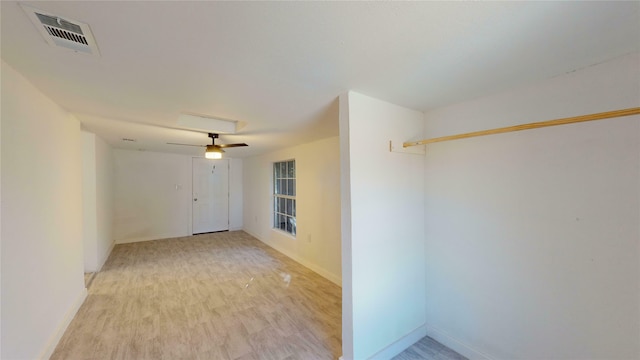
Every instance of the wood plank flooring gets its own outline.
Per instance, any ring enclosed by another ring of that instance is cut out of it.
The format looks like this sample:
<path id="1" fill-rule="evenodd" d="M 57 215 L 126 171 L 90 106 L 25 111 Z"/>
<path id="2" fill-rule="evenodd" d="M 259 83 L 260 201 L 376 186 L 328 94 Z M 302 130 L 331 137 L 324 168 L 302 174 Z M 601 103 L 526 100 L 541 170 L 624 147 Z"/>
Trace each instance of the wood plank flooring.
<path id="1" fill-rule="evenodd" d="M 87 298 L 60 341 L 51 359 L 231 359 L 248 360 L 252 359 L 305 360 L 337 359 L 341 354 L 341 291 L 339 287 L 245 233 L 240 231 L 117 245 L 101 272 L 85 277 L 89 285 Z M 399 360 L 420 359 L 443 360 L 461 360 L 465 358 L 426 336 L 394 359 Z"/>
<path id="2" fill-rule="evenodd" d="M 88 289 L 90 286 L 92 281 L 95 274 L 94 272 L 89 272 L 91 273 L 84 273 L 84 277 L 85 287 Z"/>
<path id="3" fill-rule="evenodd" d="M 394 360 L 417 360 L 421 359 L 432 360 L 467 360 L 467 358 L 452 350 L 429 337 L 425 337 L 392 359 Z"/>
<path id="4" fill-rule="evenodd" d="M 52 359 L 330 359 L 337 359 L 341 354 L 341 291 L 339 287 L 241 231 L 201 235 L 190 237 L 117 245 L 101 272 L 95 274 L 87 298 L 56 348 Z"/>

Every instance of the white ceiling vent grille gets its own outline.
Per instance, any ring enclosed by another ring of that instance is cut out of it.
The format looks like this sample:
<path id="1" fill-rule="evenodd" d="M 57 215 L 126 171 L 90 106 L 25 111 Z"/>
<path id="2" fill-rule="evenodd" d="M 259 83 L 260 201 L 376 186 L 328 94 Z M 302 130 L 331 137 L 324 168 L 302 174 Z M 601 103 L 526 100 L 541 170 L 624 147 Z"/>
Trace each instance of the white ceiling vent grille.
<path id="1" fill-rule="evenodd" d="M 90 29 L 89 25 L 53 14 L 49 12 L 36 9 L 26 5 L 20 4 L 32 22 L 48 43 L 53 46 L 61 47 L 81 53 L 97 56 L 99 55 L 97 46 Z"/>

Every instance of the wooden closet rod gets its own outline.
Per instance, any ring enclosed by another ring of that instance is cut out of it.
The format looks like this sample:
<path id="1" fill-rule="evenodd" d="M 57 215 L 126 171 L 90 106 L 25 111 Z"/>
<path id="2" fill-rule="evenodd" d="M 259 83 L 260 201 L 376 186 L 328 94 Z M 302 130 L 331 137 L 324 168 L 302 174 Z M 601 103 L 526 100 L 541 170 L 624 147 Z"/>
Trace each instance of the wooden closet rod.
<path id="1" fill-rule="evenodd" d="M 525 124 L 505 127 L 460 134 L 440 137 L 410 142 L 403 142 L 403 148 L 414 146 L 439 142 L 488 135 L 511 132 L 560 125 L 620 117 L 640 114 L 640 107 L 625 109 L 591 114 L 579 116 Z"/>

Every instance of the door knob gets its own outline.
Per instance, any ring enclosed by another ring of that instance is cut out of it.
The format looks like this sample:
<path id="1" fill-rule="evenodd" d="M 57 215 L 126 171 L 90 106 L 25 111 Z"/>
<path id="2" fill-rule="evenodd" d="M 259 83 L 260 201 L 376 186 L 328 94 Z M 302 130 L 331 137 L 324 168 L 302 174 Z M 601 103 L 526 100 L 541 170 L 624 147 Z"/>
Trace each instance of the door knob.
<path id="1" fill-rule="evenodd" d="M 195 198 L 194 197 L 194 201 L 197 201 L 199 199 Z"/>

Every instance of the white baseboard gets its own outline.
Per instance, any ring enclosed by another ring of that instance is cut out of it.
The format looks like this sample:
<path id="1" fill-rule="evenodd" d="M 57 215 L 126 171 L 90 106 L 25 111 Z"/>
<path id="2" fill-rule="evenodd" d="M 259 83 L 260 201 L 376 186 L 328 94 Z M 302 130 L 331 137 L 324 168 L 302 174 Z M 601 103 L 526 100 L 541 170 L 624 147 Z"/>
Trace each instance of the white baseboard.
<path id="1" fill-rule="evenodd" d="M 141 242 L 148 241 L 162 240 L 169 239 L 193 236 L 198 234 L 189 233 L 181 234 L 162 234 L 151 236 L 128 238 L 116 240 L 115 244 L 121 244 Z M 242 228 L 231 228 L 227 231 L 238 231 L 243 230 Z"/>
<path id="2" fill-rule="evenodd" d="M 243 231 L 254 237 L 270 247 L 315 272 L 319 275 L 339 286 L 342 287 L 342 282 L 341 278 L 320 267 L 305 260 L 285 250 L 279 248 L 265 241 L 255 234 L 245 229 Z"/>
<path id="3" fill-rule="evenodd" d="M 49 359 L 55 350 L 55 349 L 71 321 L 72 321 L 74 317 L 83 303 L 87 296 L 87 289 L 83 287 L 76 300 L 72 305 L 65 315 L 62 322 L 57 328 L 50 338 L 45 347 L 40 353 L 37 359 Z"/>
<path id="4" fill-rule="evenodd" d="M 192 236 L 192 234 L 160 234 L 160 235 L 141 237 L 131 238 L 116 240 L 115 244 L 121 244 L 141 242 L 148 241 L 162 240 L 175 238 Z"/>
<path id="5" fill-rule="evenodd" d="M 426 325 L 422 325 L 378 352 L 369 358 L 369 360 L 385 360 L 390 359 L 397 355 L 421 339 L 427 335 Z"/>
<path id="6" fill-rule="evenodd" d="M 493 358 L 468 344 L 461 341 L 442 330 L 426 325 L 427 335 L 437 341 L 471 360 L 493 360 Z"/>

